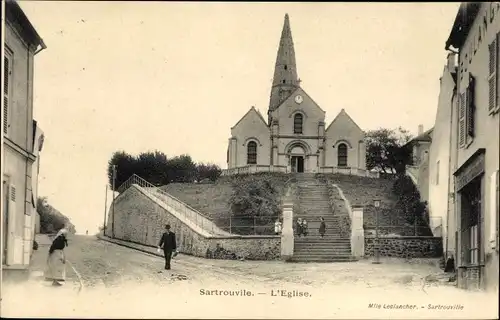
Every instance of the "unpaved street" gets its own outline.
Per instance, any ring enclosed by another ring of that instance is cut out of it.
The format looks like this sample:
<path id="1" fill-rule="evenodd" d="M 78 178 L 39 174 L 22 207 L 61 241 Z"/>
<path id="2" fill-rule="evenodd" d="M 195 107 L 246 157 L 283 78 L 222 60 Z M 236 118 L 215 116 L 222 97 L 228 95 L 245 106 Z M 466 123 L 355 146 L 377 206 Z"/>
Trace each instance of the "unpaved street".
<path id="1" fill-rule="evenodd" d="M 67 249 L 68 269 L 68 282 L 63 288 L 53 288 L 43 281 L 41 273 L 48 248 L 43 243 L 33 257 L 39 270 L 34 270 L 31 281 L 20 284 L 5 284 L 3 289 L 2 316 L 107 317 L 145 318 L 149 317 L 164 318 L 170 317 L 185 318 L 201 317 L 278 318 L 288 317 L 299 318 L 359 318 L 372 317 L 386 318 L 395 316 L 401 318 L 437 317 L 442 318 L 474 318 L 481 314 L 492 317 L 491 312 L 497 310 L 495 296 L 478 293 L 466 293 L 453 287 L 434 282 L 423 286 L 423 279 L 440 270 L 428 264 L 405 264 L 398 261 L 387 261 L 376 266 L 368 261 L 348 263 L 303 264 L 274 261 L 269 262 L 210 260 L 181 255 L 174 259 L 171 272 L 164 272 L 162 258 L 100 240 L 94 237 L 73 236 Z M 440 305 L 448 310 L 429 309 L 429 304 Z M 57 308 L 50 307 L 50 300 L 58 298 Z M 28 304 L 21 297 L 28 295 L 32 298 Z M 403 303 L 403 309 L 393 309 Z"/>

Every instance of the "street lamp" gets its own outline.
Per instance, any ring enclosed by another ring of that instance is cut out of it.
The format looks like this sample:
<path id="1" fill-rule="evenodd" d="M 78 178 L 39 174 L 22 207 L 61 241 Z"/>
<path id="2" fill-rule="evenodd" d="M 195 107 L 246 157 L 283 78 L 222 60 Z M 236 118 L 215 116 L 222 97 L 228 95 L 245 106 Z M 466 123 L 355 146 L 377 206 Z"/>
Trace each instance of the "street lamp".
<path id="1" fill-rule="evenodd" d="M 376 234 L 375 239 L 376 237 L 375 256 L 375 260 L 371 263 L 375 264 L 379 264 L 381 263 L 380 261 L 379 242 L 379 213 L 378 209 L 380 206 L 380 200 L 376 199 L 374 201 L 374 207 L 376 208 L 375 212 L 376 216 Z"/>

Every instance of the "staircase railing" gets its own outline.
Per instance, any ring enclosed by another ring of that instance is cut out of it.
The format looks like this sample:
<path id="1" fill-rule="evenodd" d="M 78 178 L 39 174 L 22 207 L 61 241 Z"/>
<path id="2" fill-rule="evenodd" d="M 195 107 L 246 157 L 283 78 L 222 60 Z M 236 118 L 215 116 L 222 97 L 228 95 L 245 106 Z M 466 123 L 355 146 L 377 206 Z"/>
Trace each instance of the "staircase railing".
<path id="1" fill-rule="evenodd" d="M 183 202 L 142 178 L 135 174 L 134 174 L 123 183 L 120 186 L 117 190 L 120 193 L 122 193 L 134 184 L 140 187 L 148 194 L 161 200 L 171 207 L 182 216 L 204 230 L 213 234 L 225 235 L 230 233 L 224 231 L 216 226 L 211 217 L 208 216 L 202 213 Z"/>

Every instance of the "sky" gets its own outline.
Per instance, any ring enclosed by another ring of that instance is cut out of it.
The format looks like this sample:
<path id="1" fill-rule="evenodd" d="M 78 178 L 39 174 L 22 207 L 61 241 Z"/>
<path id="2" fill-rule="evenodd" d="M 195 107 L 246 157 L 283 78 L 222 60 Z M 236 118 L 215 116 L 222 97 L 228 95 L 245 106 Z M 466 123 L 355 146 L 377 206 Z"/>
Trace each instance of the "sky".
<path id="1" fill-rule="evenodd" d="M 327 126 L 343 107 L 363 130 L 401 126 L 416 134 L 419 123 L 426 129 L 433 127 L 439 92 L 439 81 L 446 59 L 445 44 L 460 3 L 286 3 L 160 2 L 20 1 L 21 6 L 48 47 L 35 57 L 34 116 L 45 133 L 39 180 L 39 195 L 48 197 L 49 203 L 69 217 L 79 232 L 96 232 L 104 217 L 108 161 L 114 151 L 121 150 L 134 154 L 157 149 L 171 156 L 187 153 L 196 161 L 211 162 L 226 168 L 226 149 L 231 127 L 253 106 L 266 115 L 275 61 L 285 13 L 289 14 L 301 85 L 326 113 Z"/>

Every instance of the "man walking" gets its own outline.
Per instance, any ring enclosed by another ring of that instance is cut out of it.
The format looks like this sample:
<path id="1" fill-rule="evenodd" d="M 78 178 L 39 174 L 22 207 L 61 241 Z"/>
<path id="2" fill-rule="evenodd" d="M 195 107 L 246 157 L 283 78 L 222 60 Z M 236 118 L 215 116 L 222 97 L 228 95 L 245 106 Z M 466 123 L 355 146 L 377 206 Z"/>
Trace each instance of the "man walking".
<path id="1" fill-rule="evenodd" d="M 170 225 L 166 223 L 165 227 L 165 231 L 162 236 L 159 243 L 158 248 L 159 251 L 163 246 L 164 255 L 165 259 L 165 270 L 170 270 L 171 268 L 170 264 L 172 256 L 172 254 L 176 255 L 176 248 L 177 250 L 176 242 L 175 233 L 170 231 Z"/>

